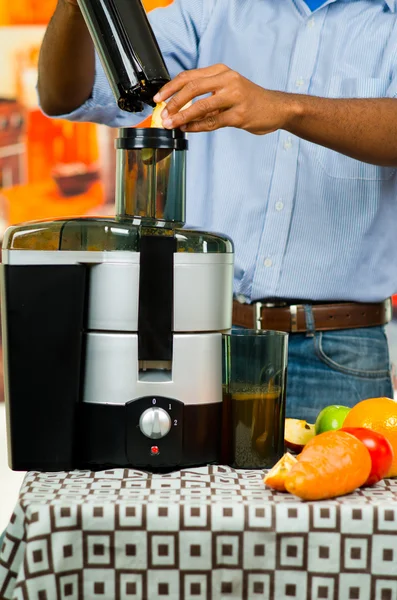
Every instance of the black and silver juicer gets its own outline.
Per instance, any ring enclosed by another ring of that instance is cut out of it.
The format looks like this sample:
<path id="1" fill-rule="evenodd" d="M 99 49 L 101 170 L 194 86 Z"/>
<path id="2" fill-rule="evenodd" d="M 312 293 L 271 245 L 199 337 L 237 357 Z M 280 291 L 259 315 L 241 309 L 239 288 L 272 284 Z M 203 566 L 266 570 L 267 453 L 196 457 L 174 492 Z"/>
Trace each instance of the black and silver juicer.
<path id="1" fill-rule="evenodd" d="M 113 219 L 82 218 L 32 223 L 7 229 L 3 245 L 2 285 L 6 399 L 10 467 L 17 470 L 59 470 L 90 466 L 176 467 L 218 461 L 220 448 L 222 401 L 222 333 L 231 328 L 233 264 L 233 246 L 227 238 L 203 232 L 183 229 L 186 138 L 178 131 L 126 129 L 121 131 L 117 143 L 117 216 Z"/>
<path id="2" fill-rule="evenodd" d="M 9 464 L 12 469 L 57 471 L 78 468 L 133 467 L 148 469 L 169 469 L 220 461 L 221 444 L 223 347 L 223 333 L 231 329 L 233 269 L 233 244 L 227 237 L 185 229 L 185 164 L 188 141 L 180 130 L 121 129 L 116 144 L 116 218 L 78 218 L 32 223 L 8 228 L 3 241 L 2 288 L 2 311 Z M 89 2 L 108 17 L 107 25 L 116 28 L 127 38 L 116 8 L 125 5 L 125 0 Z M 138 103 L 147 102 L 146 85 L 129 54 L 123 53 L 124 64 L 135 73 L 138 85 L 122 93 Z M 91 18 L 91 32 L 97 32 L 97 42 L 106 46 L 106 40 Z M 139 0 L 129 0 L 128 5 L 139 9 Z M 101 56 L 110 58 L 109 50 L 117 35 Z M 150 31 L 147 38 L 153 49 L 154 37 Z M 157 48 L 154 62 L 162 63 Z M 113 80 L 121 69 L 113 68 Z"/>

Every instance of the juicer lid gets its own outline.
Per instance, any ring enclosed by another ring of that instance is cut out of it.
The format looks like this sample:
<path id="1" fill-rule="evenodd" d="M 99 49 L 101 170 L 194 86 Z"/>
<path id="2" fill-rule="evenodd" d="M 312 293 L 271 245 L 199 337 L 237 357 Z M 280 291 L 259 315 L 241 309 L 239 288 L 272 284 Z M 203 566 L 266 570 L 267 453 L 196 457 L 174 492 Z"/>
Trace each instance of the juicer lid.
<path id="1" fill-rule="evenodd" d="M 188 142 L 186 134 L 179 129 L 168 130 L 159 128 L 120 128 L 119 135 L 115 142 L 116 149 L 143 149 L 148 148 L 157 149 L 188 150 Z"/>
<path id="2" fill-rule="evenodd" d="M 139 253 L 142 235 L 165 235 L 165 229 L 143 226 L 139 218 L 135 219 L 118 217 L 78 217 L 74 218 L 40 221 L 11 226 L 6 230 L 3 241 L 3 263 L 9 262 L 8 253 L 43 252 L 59 254 L 61 252 L 91 253 L 93 257 L 92 262 L 103 262 L 103 259 L 95 260 L 94 256 L 104 254 L 109 256 L 120 255 L 124 253 Z M 233 242 L 225 235 L 202 231 L 198 229 L 176 228 L 172 233 L 177 243 L 176 253 L 185 257 L 194 256 L 233 254 L 234 250 Z M 26 259 L 21 259 L 23 264 Z"/>

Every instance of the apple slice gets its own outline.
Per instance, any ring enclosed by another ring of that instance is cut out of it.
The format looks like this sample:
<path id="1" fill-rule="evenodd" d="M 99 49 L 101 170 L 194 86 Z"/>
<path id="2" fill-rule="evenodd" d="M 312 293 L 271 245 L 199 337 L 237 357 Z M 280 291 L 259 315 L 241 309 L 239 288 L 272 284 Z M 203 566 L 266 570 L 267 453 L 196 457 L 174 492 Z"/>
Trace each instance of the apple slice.
<path id="1" fill-rule="evenodd" d="M 155 105 L 152 115 L 150 127 L 153 128 L 164 129 L 163 122 L 161 116 L 161 114 L 168 104 L 165 102 L 161 102 Z M 144 148 L 142 151 L 142 159 L 145 165 L 149 165 L 155 163 L 154 159 L 156 155 L 155 149 L 151 148 Z M 173 152 L 170 148 L 169 152 L 166 152 L 164 157 L 164 152 L 161 153 L 161 159 L 157 158 L 157 162 L 164 159 L 167 156 Z M 191 106 L 192 102 L 188 102 L 181 110 L 183 110 Z"/>
<path id="2" fill-rule="evenodd" d="M 285 479 L 287 475 L 292 468 L 298 461 L 294 456 L 287 452 L 266 475 L 263 480 L 263 483 L 267 486 L 277 491 L 282 492 L 286 492 L 285 483 Z"/>
<path id="3" fill-rule="evenodd" d="M 161 115 L 162 111 L 166 108 L 167 105 L 166 102 L 161 102 L 155 105 L 157 106 L 154 109 L 152 116 L 151 123 L 151 127 L 154 128 L 163 128 L 163 125 Z"/>
<path id="4" fill-rule="evenodd" d="M 298 454 L 302 451 L 304 447 L 315 435 L 315 425 L 307 423 L 305 420 L 301 420 L 288 418 L 285 421 L 285 432 L 284 436 L 286 448 L 289 450 Z"/>
<path id="5" fill-rule="evenodd" d="M 157 104 L 153 111 L 151 122 L 151 127 L 154 128 L 159 128 L 164 129 L 163 124 L 161 116 L 162 111 L 166 108 L 167 104 L 166 102 L 161 102 Z M 192 101 L 191 101 L 187 103 L 187 104 L 183 106 L 181 110 L 184 110 L 188 108 L 192 105 Z"/>

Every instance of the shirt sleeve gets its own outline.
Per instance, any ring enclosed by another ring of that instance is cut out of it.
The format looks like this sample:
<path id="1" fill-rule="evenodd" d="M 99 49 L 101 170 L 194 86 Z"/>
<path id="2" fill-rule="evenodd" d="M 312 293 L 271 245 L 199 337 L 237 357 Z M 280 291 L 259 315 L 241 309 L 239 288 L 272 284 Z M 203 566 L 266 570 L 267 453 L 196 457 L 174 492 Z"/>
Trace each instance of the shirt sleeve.
<path id="1" fill-rule="evenodd" d="M 208 22 L 214 0 L 175 0 L 170 6 L 153 10 L 148 16 L 166 63 L 172 79 L 181 71 L 195 68 L 198 60 L 198 49 L 200 38 Z M 67 114 L 57 116 L 56 119 L 65 119 L 73 121 L 90 122 L 116 127 L 126 127 L 136 125 L 149 115 L 152 110 L 148 106 L 144 112 L 135 114 L 126 112 L 119 109 L 99 58 L 96 53 L 95 81 L 91 96 L 82 106 Z"/>

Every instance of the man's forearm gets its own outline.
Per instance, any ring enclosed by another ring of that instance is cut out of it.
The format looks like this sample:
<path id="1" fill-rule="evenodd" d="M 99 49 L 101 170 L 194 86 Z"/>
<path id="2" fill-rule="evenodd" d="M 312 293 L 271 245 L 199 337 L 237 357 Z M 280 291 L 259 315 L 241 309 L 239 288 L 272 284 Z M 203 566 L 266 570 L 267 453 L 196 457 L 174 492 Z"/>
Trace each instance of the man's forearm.
<path id="1" fill-rule="evenodd" d="M 56 10 L 47 29 L 40 52 L 38 86 L 41 105 L 44 111 L 51 115 L 58 115 L 67 113 L 77 108 L 91 96 L 95 75 L 95 56 L 93 43 L 79 8 L 63 0 L 59 0 Z"/>
<path id="2" fill-rule="evenodd" d="M 292 101 L 290 115 L 284 128 L 291 133 L 311 142 L 321 145 L 361 161 L 382 166 L 397 166 L 397 99 L 330 99 L 308 96 L 288 95 Z"/>

